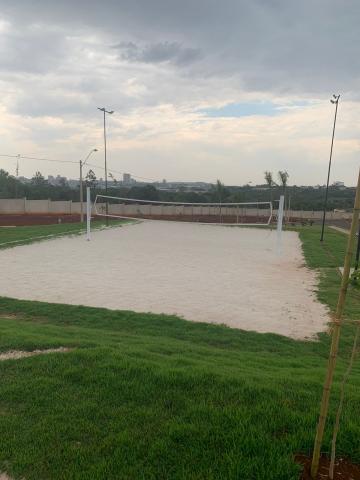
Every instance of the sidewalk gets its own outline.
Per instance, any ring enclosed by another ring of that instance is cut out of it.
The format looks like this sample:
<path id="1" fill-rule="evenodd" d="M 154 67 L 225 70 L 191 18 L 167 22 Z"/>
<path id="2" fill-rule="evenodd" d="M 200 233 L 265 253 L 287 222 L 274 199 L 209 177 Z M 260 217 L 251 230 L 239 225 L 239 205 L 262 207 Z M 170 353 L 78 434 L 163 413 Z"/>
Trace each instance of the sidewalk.
<path id="1" fill-rule="evenodd" d="M 344 234 L 349 235 L 350 231 L 350 230 L 343 228 L 335 226 L 331 226 L 329 227 Z"/>

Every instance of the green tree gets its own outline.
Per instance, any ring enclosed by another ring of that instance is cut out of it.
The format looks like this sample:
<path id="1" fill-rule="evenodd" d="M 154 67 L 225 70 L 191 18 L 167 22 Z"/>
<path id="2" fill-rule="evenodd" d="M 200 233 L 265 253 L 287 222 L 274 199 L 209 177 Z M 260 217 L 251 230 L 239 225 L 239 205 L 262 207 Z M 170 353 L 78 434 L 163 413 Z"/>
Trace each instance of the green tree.
<path id="1" fill-rule="evenodd" d="M 270 200 L 272 203 L 272 188 L 274 185 L 273 175 L 272 172 L 268 171 L 266 171 L 264 172 L 265 180 L 266 182 L 269 187 L 270 195 Z"/>
<path id="2" fill-rule="evenodd" d="M 91 168 L 86 175 L 85 179 L 86 185 L 86 186 L 91 188 L 95 188 L 97 184 L 97 179 L 95 174 L 93 170 Z"/>
<path id="3" fill-rule="evenodd" d="M 289 220 L 289 205 L 287 205 L 286 200 L 287 200 L 286 195 L 287 184 L 289 176 L 288 172 L 285 170 L 283 171 L 279 171 L 278 174 L 279 179 L 283 190 L 284 200 L 284 207 L 285 213 L 287 209 L 287 211 L 288 217 L 287 215 L 287 220 Z"/>
<path id="4" fill-rule="evenodd" d="M 35 175 L 33 176 L 31 180 L 31 184 L 37 186 L 43 186 L 47 184 L 47 182 L 44 177 L 41 173 L 40 171 L 36 171 Z"/>
<path id="5" fill-rule="evenodd" d="M 130 198 L 132 198 L 144 200 L 159 200 L 159 193 L 157 189 L 152 185 L 146 184 L 148 185 L 142 186 L 135 186 L 130 188 L 127 195 Z"/>
<path id="6" fill-rule="evenodd" d="M 279 171 L 278 174 L 279 180 L 281 185 L 283 189 L 284 197 L 286 193 L 286 189 L 289 176 L 288 172 L 285 170 L 283 171 Z"/>
<path id="7" fill-rule="evenodd" d="M 216 182 L 216 184 L 212 186 L 211 196 L 213 201 L 220 203 L 224 202 L 224 201 L 229 195 L 229 193 L 224 184 L 218 179 Z"/>
<path id="8" fill-rule="evenodd" d="M 23 190 L 22 185 L 16 178 L 10 175 L 6 170 L 0 169 L 0 198 L 12 198 L 17 197 L 17 192 L 23 194 Z"/>
<path id="9" fill-rule="evenodd" d="M 109 172 L 109 176 L 113 182 L 115 186 L 116 185 L 117 185 L 118 182 L 114 176 L 111 172 Z"/>

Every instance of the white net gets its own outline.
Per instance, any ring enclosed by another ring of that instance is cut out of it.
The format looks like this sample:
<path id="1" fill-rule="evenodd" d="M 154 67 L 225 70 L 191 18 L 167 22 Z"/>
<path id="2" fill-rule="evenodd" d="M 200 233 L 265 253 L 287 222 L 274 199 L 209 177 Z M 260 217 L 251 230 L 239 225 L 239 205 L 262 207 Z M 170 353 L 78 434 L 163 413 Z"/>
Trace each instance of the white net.
<path id="1" fill-rule="evenodd" d="M 94 214 L 98 216 L 105 216 L 113 218 L 174 221 L 207 224 L 236 225 L 268 225 L 272 222 L 273 213 L 272 202 L 221 203 L 202 203 L 170 202 L 154 200 L 147 200 L 117 197 L 104 195 L 97 195 L 94 204 Z"/>

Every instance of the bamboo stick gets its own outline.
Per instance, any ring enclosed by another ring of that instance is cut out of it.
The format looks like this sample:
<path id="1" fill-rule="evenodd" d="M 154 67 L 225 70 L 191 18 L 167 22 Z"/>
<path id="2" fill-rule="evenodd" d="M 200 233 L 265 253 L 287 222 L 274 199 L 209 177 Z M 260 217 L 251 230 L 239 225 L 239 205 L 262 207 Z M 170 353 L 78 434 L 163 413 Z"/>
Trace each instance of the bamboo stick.
<path id="1" fill-rule="evenodd" d="M 336 446 L 337 436 L 339 431 L 340 425 L 340 419 L 342 412 L 345 395 L 345 387 L 351 372 L 353 365 L 357 352 L 357 347 L 360 330 L 360 326 L 358 324 L 356 331 L 354 339 L 353 346 L 348 367 L 343 377 L 341 385 L 340 395 L 340 399 L 337 411 L 335 423 L 333 433 L 331 453 L 331 460 L 329 470 L 329 476 L 330 480 L 334 480 L 334 471 L 336 455 Z"/>
<path id="2" fill-rule="evenodd" d="M 311 477 L 315 480 L 318 472 L 322 441 L 328 412 L 330 395 L 336 363 L 343 313 L 348 285 L 349 281 L 351 262 L 353 254 L 355 239 L 359 221 L 360 203 L 360 169 L 358 179 L 351 226 L 344 263 L 344 269 L 339 294 L 335 315 L 335 321 L 333 324 L 333 329 L 331 346 L 324 386 L 316 435 L 314 444 L 314 448 L 311 469 Z"/>

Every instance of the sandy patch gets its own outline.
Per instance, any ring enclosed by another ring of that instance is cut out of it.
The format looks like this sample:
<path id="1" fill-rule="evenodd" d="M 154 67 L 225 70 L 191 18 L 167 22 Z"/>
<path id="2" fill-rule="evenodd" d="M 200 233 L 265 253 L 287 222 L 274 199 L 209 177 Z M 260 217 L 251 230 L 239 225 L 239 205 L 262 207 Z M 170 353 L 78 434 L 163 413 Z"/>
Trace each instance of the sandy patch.
<path id="1" fill-rule="evenodd" d="M 4 314 L 0 313 L 0 319 L 14 320 L 24 318 L 15 314 Z"/>
<path id="2" fill-rule="evenodd" d="M 49 241 L 0 251 L 0 261 L 4 275 L 0 276 L 0 295 L 17 298 L 147 312 L 176 314 L 188 320 L 223 324 L 242 329 L 277 333 L 296 338 L 305 338 L 325 329 L 329 318 L 325 307 L 317 301 L 314 291 L 318 280 L 315 272 L 305 267 L 299 238 L 297 232 L 284 232 L 282 256 L 277 255 L 276 232 L 264 229 L 223 227 L 219 226 L 173 223 L 152 221 L 92 233 L 92 241 L 86 242 L 83 236 L 56 239 Z"/>
<path id="3" fill-rule="evenodd" d="M 0 361 L 2 361 L 12 359 L 12 360 L 40 355 L 54 353 L 63 353 L 71 351 L 72 349 L 64 347 L 60 347 L 58 348 L 53 348 L 41 350 L 27 351 L 23 351 L 15 350 L 9 351 L 2 353 L 0 353 Z M 2 478 L 0 475 L 0 480 L 2 480 Z"/>

